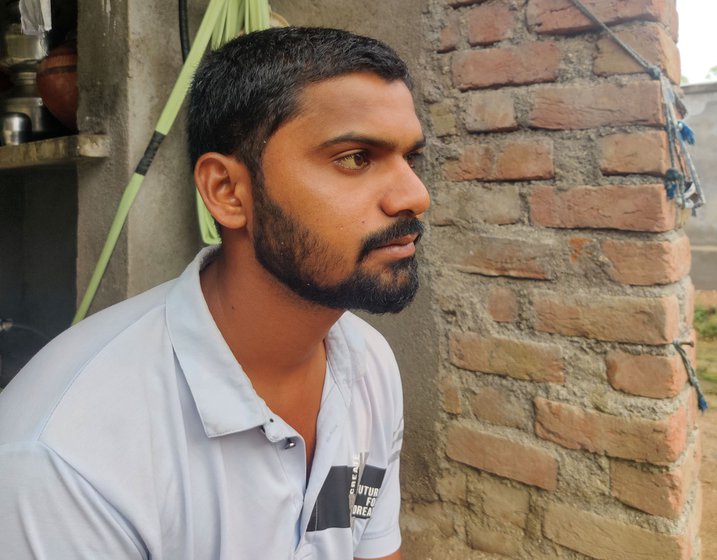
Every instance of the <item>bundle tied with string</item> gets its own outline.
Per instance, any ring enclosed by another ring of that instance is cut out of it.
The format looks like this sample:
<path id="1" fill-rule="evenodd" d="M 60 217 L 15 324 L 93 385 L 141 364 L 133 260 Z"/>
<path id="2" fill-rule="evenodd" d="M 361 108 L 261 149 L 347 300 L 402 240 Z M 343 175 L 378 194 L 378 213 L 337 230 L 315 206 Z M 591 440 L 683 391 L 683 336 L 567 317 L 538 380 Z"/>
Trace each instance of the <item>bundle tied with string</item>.
<path id="1" fill-rule="evenodd" d="M 696 210 L 706 203 L 697 171 L 686 145 L 695 143 L 695 134 L 685 122 L 677 116 L 677 108 L 683 116 L 687 110 L 675 94 L 672 84 L 659 67 L 648 62 L 638 53 L 623 41 L 602 21 L 585 6 L 581 0 L 572 0 L 573 4 L 592 22 L 604 31 L 655 80 L 660 82 L 665 122 L 669 145 L 670 167 L 665 174 L 664 181 L 668 199 L 674 200 L 680 208 L 689 209 L 696 215 Z M 695 371 L 683 345 L 694 345 L 694 342 L 682 342 L 675 340 L 672 345 L 680 356 L 687 372 L 689 381 L 696 392 L 699 410 L 703 411 L 707 409 L 707 402 L 702 391 Z"/>
<path id="2" fill-rule="evenodd" d="M 664 180 L 668 198 L 675 201 L 680 208 L 692 210 L 692 214 L 696 216 L 696 210 L 705 204 L 705 200 L 698 174 L 686 144 L 695 144 L 695 135 L 685 122 L 678 117 L 677 110 L 683 115 L 687 112 L 679 98 L 675 95 L 673 87 L 669 80 L 658 66 L 649 63 L 636 51 L 619 38 L 611 29 L 585 6 L 581 0 L 572 0 L 573 4 L 592 22 L 604 31 L 655 80 L 660 82 L 665 120 L 665 126 L 668 136 L 670 160 L 671 167 L 667 170 Z"/>

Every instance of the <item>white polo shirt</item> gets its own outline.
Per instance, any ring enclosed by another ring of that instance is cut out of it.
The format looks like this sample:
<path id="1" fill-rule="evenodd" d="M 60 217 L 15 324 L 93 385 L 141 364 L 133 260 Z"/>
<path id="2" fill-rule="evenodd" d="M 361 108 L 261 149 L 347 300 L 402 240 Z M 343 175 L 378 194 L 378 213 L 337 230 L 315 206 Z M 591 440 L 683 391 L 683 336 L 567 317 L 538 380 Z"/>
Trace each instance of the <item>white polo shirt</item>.
<path id="1" fill-rule="evenodd" d="M 316 449 L 308 484 L 303 439 L 259 398 L 213 322 L 200 289 L 199 271 L 212 252 L 204 249 L 179 278 L 97 314 L 57 337 L 26 366 L 0 395 L 0 550 L 2 558 L 92 559 L 239 560 L 337 560 L 382 557 L 399 548 L 399 455 L 403 431 L 401 381 L 391 350 L 378 332 L 350 313 L 345 313 L 327 335 L 327 369 L 317 426 Z"/>

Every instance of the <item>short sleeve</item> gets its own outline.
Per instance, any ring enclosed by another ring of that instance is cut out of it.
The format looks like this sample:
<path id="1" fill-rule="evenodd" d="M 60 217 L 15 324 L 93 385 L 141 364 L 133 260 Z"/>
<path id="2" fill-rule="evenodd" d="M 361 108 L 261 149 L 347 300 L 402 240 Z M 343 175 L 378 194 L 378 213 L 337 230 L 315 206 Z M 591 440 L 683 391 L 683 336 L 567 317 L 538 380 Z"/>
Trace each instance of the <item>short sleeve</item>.
<path id="1" fill-rule="evenodd" d="M 65 560 L 108 558 L 115 560 L 139 560 L 148 556 L 125 520 L 89 483 L 49 448 L 38 442 L 8 443 L 0 446 L 0 525 L 2 529 L 2 556 L 16 560 L 42 559 Z"/>

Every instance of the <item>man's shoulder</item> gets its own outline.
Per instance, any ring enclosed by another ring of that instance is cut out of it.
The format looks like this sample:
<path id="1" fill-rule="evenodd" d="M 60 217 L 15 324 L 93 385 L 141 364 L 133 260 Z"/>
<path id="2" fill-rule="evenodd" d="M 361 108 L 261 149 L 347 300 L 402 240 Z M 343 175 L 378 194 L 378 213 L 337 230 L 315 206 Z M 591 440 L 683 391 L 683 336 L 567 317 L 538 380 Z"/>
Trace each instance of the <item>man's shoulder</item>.
<path id="1" fill-rule="evenodd" d="M 97 313 L 60 334 L 43 348 L 17 375 L 0 395 L 0 442 L 27 440 L 37 437 L 61 401 L 71 394 L 82 390 L 84 378 L 90 377 L 99 369 L 104 369 L 103 374 L 109 376 L 113 372 L 105 370 L 121 357 L 140 357 L 152 343 L 153 338 L 162 337 L 163 310 L 166 294 L 173 282 L 168 282 Z"/>

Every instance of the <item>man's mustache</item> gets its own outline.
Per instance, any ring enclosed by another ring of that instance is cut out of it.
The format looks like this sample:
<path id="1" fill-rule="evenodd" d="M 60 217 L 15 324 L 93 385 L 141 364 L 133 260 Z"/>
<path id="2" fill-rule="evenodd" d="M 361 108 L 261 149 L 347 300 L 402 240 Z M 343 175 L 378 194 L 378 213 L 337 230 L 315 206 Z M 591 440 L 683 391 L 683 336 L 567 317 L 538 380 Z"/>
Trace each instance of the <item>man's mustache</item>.
<path id="1" fill-rule="evenodd" d="M 424 231 L 424 224 L 418 218 L 401 218 L 386 229 L 370 235 L 363 241 L 362 248 L 357 259 L 357 263 L 362 262 L 368 255 L 372 251 L 404 236 L 416 234 L 418 236 L 415 242 L 418 242 Z"/>

